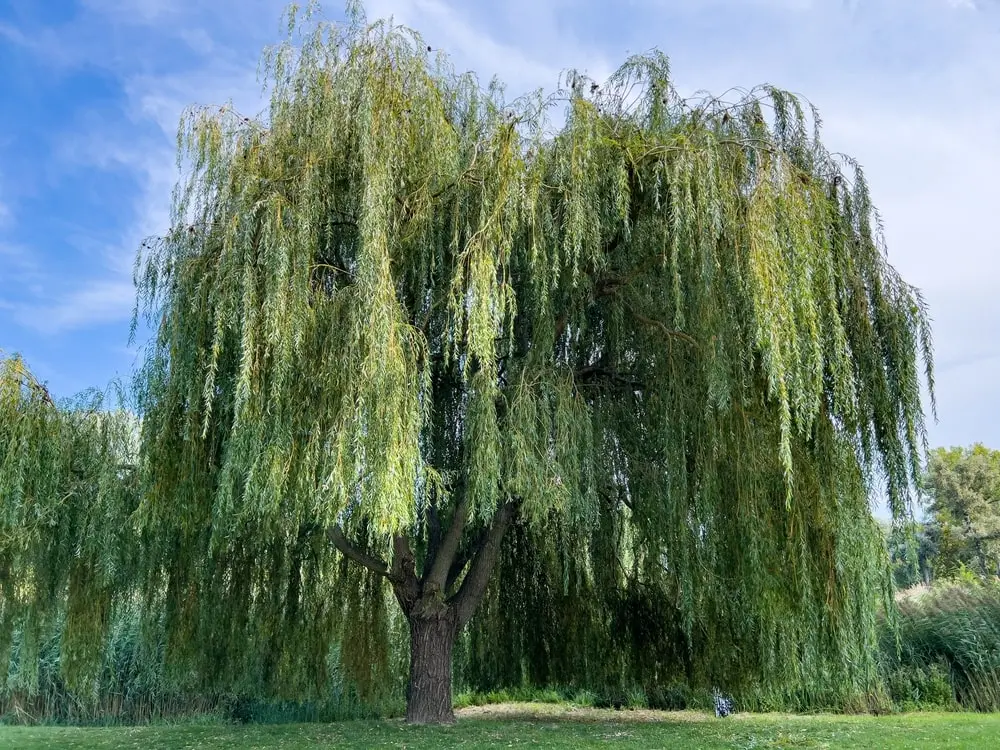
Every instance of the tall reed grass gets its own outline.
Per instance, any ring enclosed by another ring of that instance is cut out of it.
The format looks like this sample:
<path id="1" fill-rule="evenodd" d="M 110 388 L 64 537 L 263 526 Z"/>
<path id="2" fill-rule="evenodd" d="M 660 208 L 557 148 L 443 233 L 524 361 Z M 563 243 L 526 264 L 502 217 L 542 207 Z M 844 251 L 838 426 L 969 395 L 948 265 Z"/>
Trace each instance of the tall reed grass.
<path id="1" fill-rule="evenodd" d="M 919 587 L 898 597 L 898 635 L 888 630 L 884 633 L 882 647 L 882 668 L 890 695 L 895 702 L 904 705 L 953 705 L 967 710 L 984 711 L 1000 711 L 1000 582 L 982 583 L 968 579 L 941 583 L 931 587 Z"/>

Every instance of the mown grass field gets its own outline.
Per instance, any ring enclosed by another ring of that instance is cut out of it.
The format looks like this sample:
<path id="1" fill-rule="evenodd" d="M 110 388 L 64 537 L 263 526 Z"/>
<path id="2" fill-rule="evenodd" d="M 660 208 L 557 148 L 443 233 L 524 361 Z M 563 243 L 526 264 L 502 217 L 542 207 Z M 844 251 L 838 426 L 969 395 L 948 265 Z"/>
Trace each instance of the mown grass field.
<path id="1" fill-rule="evenodd" d="M 725 748 L 985 748 L 1000 748 L 1000 714 L 910 714 L 881 717 L 851 716 L 738 715 L 723 720 L 698 712 L 611 711 L 530 704 L 515 704 L 462 710 L 454 727 L 409 727 L 398 721 L 355 721 L 338 723 L 255 726 L 206 724 L 105 728 L 45 727 L 0 727 L 0 748 L 90 750 L 103 749 L 174 750 L 202 748 L 285 749 L 336 747 L 353 748 L 492 748 L 501 747 L 550 748 L 611 747 L 708 749 Z"/>

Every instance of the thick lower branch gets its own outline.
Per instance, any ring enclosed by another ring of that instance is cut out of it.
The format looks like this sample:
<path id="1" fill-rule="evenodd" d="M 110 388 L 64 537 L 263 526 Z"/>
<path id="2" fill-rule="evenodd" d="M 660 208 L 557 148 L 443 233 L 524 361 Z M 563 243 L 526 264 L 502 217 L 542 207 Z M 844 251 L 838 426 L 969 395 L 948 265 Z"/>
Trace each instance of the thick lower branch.
<path id="1" fill-rule="evenodd" d="M 389 572 L 389 567 L 385 562 L 356 548 L 347 538 L 339 526 L 332 526 L 328 532 L 328 537 L 339 551 L 348 558 L 377 574 L 387 576 Z"/>
<path id="2" fill-rule="evenodd" d="M 499 555 L 501 542 L 506 532 L 516 515 L 518 505 L 517 501 L 508 501 L 497 512 L 480 548 L 476 554 L 459 590 L 451 600 L 457 616 L 457 625 L 460 631 L 468 622 L 483 596 Z"/>
<path id="3" fill-rule="evenodd" d="M 430 569 L 425 576 L 424 586 L 426 591 L 432 587 L 443 593 L 447 582 L 447 577 L 459 547 L 466 526 L 468 515 L 468 503 L 464 497 L 455 509 L 450 527 L 434 553 Z"/>
<path id="4" fill-rule="evenodd" d="M 393 591 L 403 611 L 409 616 L 413 611 L 416 604 L 421 598 L 421 586 L 415 570 L 415 558 L 407 537 L 398 533 L 393 539 L 393 546 L 394 550 L 392 566 L 388 576 L 393 586 Z"/>
<path id="5" fill-rule="evenodd" d="M 441 542 L 442 532 L 440 518 L 440 514 L 436 503 L 429 503 L 425 509 L 428 539 L 427 544 L 427 559 L 433 559 L 436 554 Z"/>
<path id="6" fill-rule="evenodd" d="M 481 548 L 485 541 L 487 535 L 488 529 L 481 531 L 476 538 L 456 555 L 448 574 L 445 590 L 452 593 L 455 584 L 459 579 L 469 563 Z"/>

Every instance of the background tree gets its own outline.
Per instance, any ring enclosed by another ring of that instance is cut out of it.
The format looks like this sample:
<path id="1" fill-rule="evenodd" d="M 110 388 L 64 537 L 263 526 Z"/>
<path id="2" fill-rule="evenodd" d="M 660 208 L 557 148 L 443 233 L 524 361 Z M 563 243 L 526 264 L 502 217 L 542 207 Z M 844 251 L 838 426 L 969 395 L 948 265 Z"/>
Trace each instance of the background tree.
<path id="1" fill-rule="evenodd" d="M 926 472 L 922 478 L 921 489 L 926 498 L 930 529 L 939 549 L 934 563 L 937 574 L 942 577 L 954 574 L 963 565 L 981 576 L 1000 576 L 1000 452 L 975 443 L 971 448 L 937 448 L 930 453 Z"/>
<path id="2" fill-rule="evenodd" d="M 891 569 L 895 587 L 899 589 L 904 589 L 923 583 L 930 583 L 938 551 L 936 537 L 929 523 L 911 520 L 890 525 L 885 529 Z"/>
<path id="3" fill-rule="evenodd" d="M 506 100 L 502 85 L 457 74 L 412 31 L 365 19 L 355 6 L 344 26 L 292 21 L 290 41 L 268 54 L 271 105 L 261 118 L 247 118 L 228 106 L 194 109 L 181 125 L 181 158 L 188 175 L 177 191 L 171 232 L 146 244 L 138 264 L 140 307 L 157 331 L 137 381 L 142 424 L 140 505 L 134 516 L 140 553 L 123 563 L 176 672 L 223 684 L 257 682 L 270 691 L 300 697 L 321 686 L 332 641 L 361 681 L 375 679 L 388 584 L 410 627 L 409 721 L 451 721 L 451 651 L 503 558 L 482 624 L 499 624 L 497 601 L 529 587 L 533 558 L 582 605 L 620 584 L 625 570 L 677 609 L 676 628 L 695 644 L 689 666 L 733 680 L 779 680 L 823 662 L 842 665 L 858 683 L 871 677 L 876 605 L 889 592 L 882 539 L 868 509 L 868 484 L 882 474 L 897 514 L 919 469 L 921 368 L 930 376 L 929 332 L 921 299 L 887 263 L 864 177 L 851 160 L 829 154 L 798 98 L 768 87 L 721 98 L 681 99 L 671 85 L 666 58 L 657 52 L 631 58 L 604 84 L 569 71 L 558 95 Z M 518 598 L 520 614 L 558 624 L 557 598 Z M 547 116 L 555 104 L 565 107 L 559 126 Z M 712 643 L 741 645 L 728 656 Z"/>
<path id="4" fill-rule="evenodd" d="M 73 685 L 84 685 L 100 664 L 100 649 L 93 646 L 103 640 L 115 594 L 129 587 L 128 573 L 135 568 L 135 546 L 130 519 L 138 500 L 135 467 L 138 432 L 135 419 L 123 410 L 107 408 L 114 403 L 93 390 L 57 405 L 19 357 L 0 354 L 0 665 L 0 679 L 6 680 L 15 630 L 20 634 L 18 652 L 20 678 L 29 690 L 36 685 L 40 641 L 56 628 L 65 627 L 61 663 L 64 675 Z"/>

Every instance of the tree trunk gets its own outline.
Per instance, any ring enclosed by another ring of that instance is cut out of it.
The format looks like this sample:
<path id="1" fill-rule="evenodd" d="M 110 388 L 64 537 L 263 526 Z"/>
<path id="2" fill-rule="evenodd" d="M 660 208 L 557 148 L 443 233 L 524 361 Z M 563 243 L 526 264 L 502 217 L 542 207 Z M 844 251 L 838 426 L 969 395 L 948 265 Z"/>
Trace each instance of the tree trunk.
<path id="1" fill-rule="evenodd" d="M 466 524 L 467 508 L 463 502 L 457 507 L 451 528 L 445 536 L 439 538 L 428 569 L 421 578 L 417 576 L 414 555 L 405 534 L 394 535 L 392 566 L 354 546 L 337 525 L 328 530 L 329 537 L 343 555 L 390 581 L 395 596 L 410 625 L 411 655 L 406 717 L 407 723 L 418 724 L 455 723 L 452 705 L 452 652 L 458 633 L 465 627 L 482 598 L 499 554 L 502 538 L 516 515 L 517 501 L 509 501 L 498 509 L 487 531 L 476 545 L 472 556 L 456 559 L 461 536 Z M 456 594 L 446 598 L 444 592 L 450 589 L 469 563 Z"/>
<path id="2" fill-rule="evenodd" d="M 453 612 L 445 611 L 428 617 L 416 615 L 409 616 L 411 654 L 406 716 L 407 722 L 413 724 L 428 724 L 455 723 L 452 700 L 452 652 L 458 629 Z"/>

